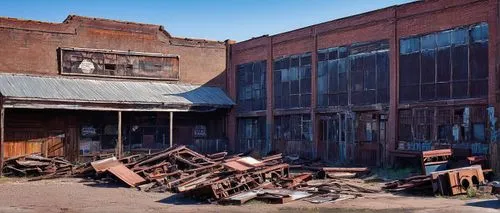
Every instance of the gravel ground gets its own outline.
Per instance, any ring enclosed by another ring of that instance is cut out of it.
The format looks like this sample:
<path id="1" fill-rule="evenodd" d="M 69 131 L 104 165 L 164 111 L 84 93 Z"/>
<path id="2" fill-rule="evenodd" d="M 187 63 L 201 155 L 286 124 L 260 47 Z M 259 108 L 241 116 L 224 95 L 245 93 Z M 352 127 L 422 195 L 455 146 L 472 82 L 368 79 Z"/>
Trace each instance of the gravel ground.
<path id="1" fill-rule="evenodd" d="M 2 178 L 0 182 L 0 212 L 28 213 L 35 212 L 54 212 L 75 213 L 84 212 L 88 213 L 101 212 L 232 212 L 359 212 L 444 212 L 478 212 L 482 213 L 493 212 L 500 212 L 500 203 L 497 199 L 467 200 L 430 197 L 401 196 L 383 193 L 376 194 L 361 198 L 330 203 L 313 204 L 303 201 L 298 201 L 280 205 L 265 204 L 258 202 L 252 202 L 243 206 L 224 206 L 208 204 L 202 204 L 196 201 L 183 198 L 178 195 L 165 193 L 148 193 L 129 188 L 125 188 L 118 184 L 102 184 L 75 178 L 46 180 L 31 182 L 21 179 L 8 179 Z"/>

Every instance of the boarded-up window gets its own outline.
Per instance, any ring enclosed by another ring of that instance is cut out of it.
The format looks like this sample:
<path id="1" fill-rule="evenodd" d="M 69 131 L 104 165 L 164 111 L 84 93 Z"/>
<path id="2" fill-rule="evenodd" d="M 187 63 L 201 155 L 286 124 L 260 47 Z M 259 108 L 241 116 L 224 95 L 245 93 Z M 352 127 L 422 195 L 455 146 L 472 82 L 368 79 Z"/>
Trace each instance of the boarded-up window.
<path id="1" fill-rule="evenodd" d="M 273 80 L 274 102 L 274 107 L 279 109 L 294 108 L 299 108 L 310 107 L 311 103 L 311 54 L 309 53 L 299 55 L 295 55 L 275 60 L 274 63 Z"/>
<path id="2" fill-rule="evenodd" d="M 262 110 L 266 110 L 266 80 L 265 76 L 266 70 L 266 61 L 257 61 L 259 62 L 254 62 L 243 64 L 237 66 L 237 87 L 238 91 L 237 100 L 237 107 L 238 111 L 243 112 Z"/>
<path id="3" fill-rule="evenodd" d="M 173 56 L 157 53 L 140 53 L 120 51 L 98 50 L 90 49 L 60 48 L 61 64 L 61 74 L 74 75 L 101 76 L 109 77 L 130 78 L 160 79 L 169 80 L 179 80 L 179 56 Z"/>
<path id="4" fill-rule="evenodd" d="M 340 47 L 318 50 L 318 107 L 339 106 L 344 106 L 350 103 L 354 105 L 366 105 L 378 103 L 387 103 L 389 100 L 389 72 L 388 41 L 377 41 L 377 42 L 353 44 L 347 47 Z"/>
<path id="5" fill-rule="evenodd" d="M 400 102 L 404 103 L 411 102 L 478 97 L 484 97 L 487 95 L 488 65 L 488 25 L 485 23 L 475 25 L 457 28 L 415 37 L 400 39 Z"/>

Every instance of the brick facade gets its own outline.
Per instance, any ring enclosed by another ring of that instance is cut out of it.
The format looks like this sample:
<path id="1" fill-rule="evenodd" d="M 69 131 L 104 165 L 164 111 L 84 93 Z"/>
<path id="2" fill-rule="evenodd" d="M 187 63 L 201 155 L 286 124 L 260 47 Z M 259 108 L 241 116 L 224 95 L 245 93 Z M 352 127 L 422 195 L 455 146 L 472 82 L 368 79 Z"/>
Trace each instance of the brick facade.
<path id="1" fill-rule="evenodd" d="M 211 41 L 198 39 L 180 38 L 171 36 L 162 26 L 127 22 L 70 15 L 63 23 L 50 23 L 27 20 L 23 20 L 8 18 L 0 18 L 0 56 L 0 72 L 15 73 L 26 73 L 44 75 L 59 75 L 57 49 L 61 47 L 102 49 L 169 54 L 180 56 L 180 82 L 201 85 L 205 84 L 225 88 L 226 80 L 226 47 L 225 42 Z"/>

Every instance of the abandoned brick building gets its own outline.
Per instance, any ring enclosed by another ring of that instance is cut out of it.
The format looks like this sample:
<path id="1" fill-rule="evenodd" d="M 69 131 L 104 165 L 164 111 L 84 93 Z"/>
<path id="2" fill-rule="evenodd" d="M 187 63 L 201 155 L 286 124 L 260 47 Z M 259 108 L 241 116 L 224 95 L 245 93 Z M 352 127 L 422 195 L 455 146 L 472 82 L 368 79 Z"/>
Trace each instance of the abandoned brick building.
<path id="1" fill-rule="evenodd" d="M 497 74 L 499 53 L 497 49 L 499 13 L 499 0 L 428 0 L 399 5 L 306 27 L 270 36 L 266 35 L 239 42 L 227 41 L 223 42 L 178 38 L 172 36 L 160 26 L 75 16 L 70 16 L 62 23 L 48 23 L 7 18 L 0 18 L 0 92 L 2 100 L 2 156 L 6 157 L 34 152 L 44 152 L 50 155 L 63 155 L 74 161 L 99 152 L 149 151 L 166 147 L 172 143 L 190 145 L 201 151 L 212 152 L 226 149 L 232 152 L 258 151 L 263 154 L 273 151 L 336 162 L 377 166 L 392 164 L 399 157 L 416 157 L 420 151 L 450 146 L 457 155 L 487 155 L 494 169 L 499 167 L 496 121 L 500 87 Z"/>
<path id="2" fill-rule="evenodd" d="M 455 153 L 466 155 L 491 155 L 493 165 L 500 161 L 497 157 L 496 120 L 499 88 L 496 82 L 499 53 L 497 49 L 499 4 L 498 0 L 430 0 L 404 4 L 310 26 L 270 36 L 266 35 L 233 44 L 230 50 L 228 87 L 230 96 L 237 104 L 229 120 L 238 129 L 228 131 L 236 150 L 258 149 L 264 152 L 274 150 L 311 157 L 318 157 L 332 161 L 376 166 L 391 162 L 392 157 L 415 157 L 419 151 L 448 147 L 453 148 Z"/>
<path id="3" fill-rule="evenodd" d="M 0 17 L 0 56 L 0 79 L 2 139 L 2 158 L 38 152 L 51 156 L 60 154 L 71 160 L 83 160 L 97 153 L 147 152 L 169 147 L 171 143 L 191 145 L 202 151 L 226 150 L 227 142 L 225 124 L 228 111 L 235 103 L 225 94 L 226 43 L 222 42 L 173 37 L 160 26 L 69 15 L 63 23 L 49 23 Z"/>

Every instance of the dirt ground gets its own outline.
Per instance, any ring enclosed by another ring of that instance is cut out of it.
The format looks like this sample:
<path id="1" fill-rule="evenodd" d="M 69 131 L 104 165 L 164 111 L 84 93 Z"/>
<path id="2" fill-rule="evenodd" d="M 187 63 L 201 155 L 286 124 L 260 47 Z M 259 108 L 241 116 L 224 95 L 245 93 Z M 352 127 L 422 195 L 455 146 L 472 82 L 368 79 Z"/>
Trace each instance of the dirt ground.
<path id="1" fill-rule="evenodd" d="M 500 212 L 500 202 L 496 199 L 474 200 L 468 200 L 433 197 L 423 197 L 396 195 L 384 193 L 375 194 L 351 200 L 319 204 L 313 204 L 303 201 L 297 201 L 285 204 L 267 204 L 259 202 L 254 202 L 241 206 L 225 206 L 209 204 L 204 204 L 172 194 L 164 193 L 148 193 L 139 191 L 135 189 L 123 187 L 119 184 L 102 184 L 75 178 L 47 180 L 29 182 L 22 179 L 0 179 L 0 212 L 26 213 L 37 212 L 60 212 L 67 213 L 86 212 L 90 213 L 99 212 L 224 212 L 351 212 L 436 212 L 444 213 L 450 212 L 479 212 L 483 213 L 492 212 Z"/>

